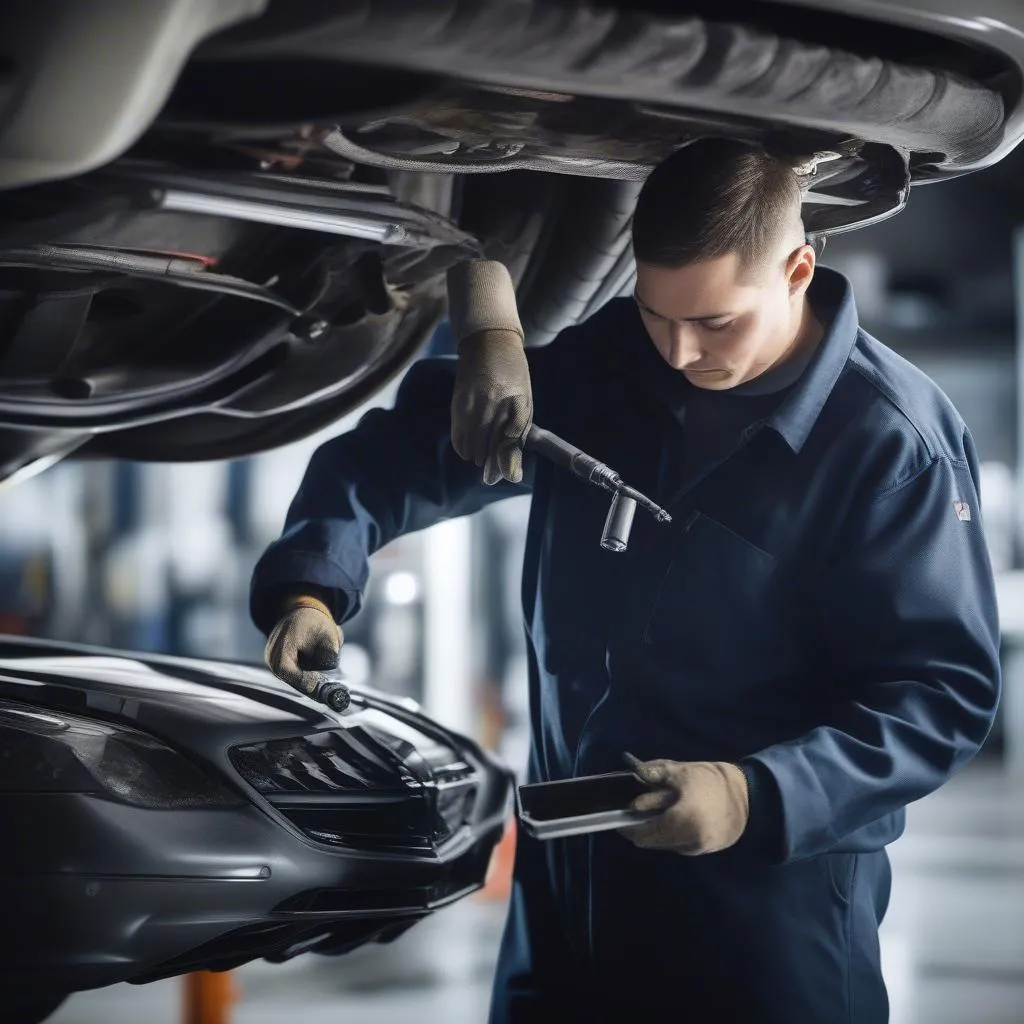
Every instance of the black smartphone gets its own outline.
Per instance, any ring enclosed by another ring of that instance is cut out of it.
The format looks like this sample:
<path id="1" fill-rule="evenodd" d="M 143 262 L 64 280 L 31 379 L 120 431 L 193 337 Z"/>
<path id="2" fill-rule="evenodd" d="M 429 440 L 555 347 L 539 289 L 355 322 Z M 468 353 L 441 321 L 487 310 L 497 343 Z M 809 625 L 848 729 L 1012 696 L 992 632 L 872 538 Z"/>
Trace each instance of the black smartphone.
<path id="1" fill-rule="evenodd" d="M 518 792 L 519 817 L 527 831 L 538 838 L 555 838 L 617 828 L 647 820 L 655 814 L 638 814 L 628 809 L 632 800 L 651 789 L 630 772 L 620 772 L 561 781 L 520 786 Z"/>

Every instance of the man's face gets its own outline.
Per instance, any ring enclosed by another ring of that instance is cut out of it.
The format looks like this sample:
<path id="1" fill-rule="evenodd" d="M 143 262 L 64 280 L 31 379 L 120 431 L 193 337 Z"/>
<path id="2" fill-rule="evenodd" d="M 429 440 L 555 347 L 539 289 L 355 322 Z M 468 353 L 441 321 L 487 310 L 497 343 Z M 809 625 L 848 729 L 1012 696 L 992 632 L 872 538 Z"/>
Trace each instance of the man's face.
<path id="1" fill-rule="evenodd" d="M 745 273 L 736 254 L 677 268 L 666 268 L 638 262 L 636 299 L 645 327 L 663 359 L 695 386 L 709 390 L 726 390 L 757 377 L 783 358 L 794 344 L 800 324 L 800 303 L 813 270 L 813 254 L 806 272 L 806 283 L 798 275 L 795 283 L 793 271 L 799 261 L 795 252 L 787 261 L 785 255 L 755 273 Z"/>

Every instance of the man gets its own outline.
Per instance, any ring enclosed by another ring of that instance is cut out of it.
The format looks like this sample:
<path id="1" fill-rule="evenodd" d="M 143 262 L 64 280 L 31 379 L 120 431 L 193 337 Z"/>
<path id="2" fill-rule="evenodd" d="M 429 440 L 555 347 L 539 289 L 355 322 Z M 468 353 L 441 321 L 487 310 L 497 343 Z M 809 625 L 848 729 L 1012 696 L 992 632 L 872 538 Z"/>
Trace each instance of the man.
<path id="1" fill-rule="evenodd" d="M 632 232 L 638 272 L 635 299 L 616 300 L 542 349 L 524 352 L 508 284 L 482 263 L 453 278 L 461 365 L 429 359 L 412 368 L 392 411 L 371 411 L 353 432 L 327 443 L 314 455 L 281 537 L 256 568 L 251 598 L 254 620 L 270 633 L 268 664 L 300 689 L 316 680 L 299 655 L 327 664 L 337 656 L 337 626 L 358 609 L 369 553 L 399 535 L 528 489 L 534 494 L 524 570 L 533 734 L 529 777 L 534 782 L 632 767 L 652 787 L 637 806 L 661 812 L 651 822 L 625 831 L 544 844 L 520 836 L 512 902 L 495 985 L 492 1021 L 723 1021 L 759 1024 L 879 1024 L 889 1016 L 876 934 L 888 901 L 890 875 L 885 846 L 901 834 L 906 804 L 934 790 L 977 751 L 990 727 L 999 691 L 997 614 L 979 513 L 975 448 L 960 417 L 932 381 L 859 329 L 848 283 L 816 265 L 800 219 L 800 183 L 792 168 L 756 147 L 710 139 L 684 147 L 650 175 L 638 203 Z M 519 460 L 516 445 L 532 417 L 608 464 L 674 514 L 670 528 L 638 515 L 628 552 L 614 555 L 598 547 L 608 496 L 545 464 Z M 485 468 L 491 487 L 451 449 L 449 424 L 460 451 Z"/>

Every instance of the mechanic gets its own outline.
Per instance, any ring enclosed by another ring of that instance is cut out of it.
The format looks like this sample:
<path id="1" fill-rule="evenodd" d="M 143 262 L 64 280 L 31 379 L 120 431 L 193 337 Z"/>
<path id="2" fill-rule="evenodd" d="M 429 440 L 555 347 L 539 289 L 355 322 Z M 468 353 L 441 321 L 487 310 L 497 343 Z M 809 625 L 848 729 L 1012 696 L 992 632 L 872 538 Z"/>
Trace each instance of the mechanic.
<path id="1" fill-rule="evenodd" d="M 492 1022 L 716 1020 L 757 1024 L 879 1024 L 889 1017 L 877 935 L 891 889 L 886 845 L 902 834 L 905 805 L 936 789 L 976 753 L 990 729 L 999 693 L 999 636 L 993 582 L 979 511 L 976 452 L 962 418 L 931 380 L 860 329 L 849 283 L 817 264 L 801 220 L 802 178 L 790 163 L 744 143 L 703 139 L 679 150 L 649 175 L 631 227 L 638 272 L 635 298 L 616 299 L 545 347 L 524 350 L 510 279 L 501 264 L 473 261 L 451 274 L 452 315 L 461 359 L 424 359 L 409 370 L 392 410 L 369 411 L 353 431 L 324 444 L 313 456 L 279 539 L 255 568 L 250 611 L 268 639 L 267 662 L 281 678 L 304 690 L 338 657 L 341 624 L 359 609 L 371 553 L 396 537 L 515 494 L 533 492 L 523 584 L 529 655 L 533 738 L 530 782 L 621 770 L 625 757 L 651 788 L 636 804 L 659 815 L 629 830 L 543 843 L 519 836 L 513 894 L 494 990 Z M 671 527 L 638 516 L 627 553 L 609 553 L 598 545 L 608 496 L 551 465 L 520 457 L 519 442 L 533 418 L 598 458 L 673 513 Z"/>

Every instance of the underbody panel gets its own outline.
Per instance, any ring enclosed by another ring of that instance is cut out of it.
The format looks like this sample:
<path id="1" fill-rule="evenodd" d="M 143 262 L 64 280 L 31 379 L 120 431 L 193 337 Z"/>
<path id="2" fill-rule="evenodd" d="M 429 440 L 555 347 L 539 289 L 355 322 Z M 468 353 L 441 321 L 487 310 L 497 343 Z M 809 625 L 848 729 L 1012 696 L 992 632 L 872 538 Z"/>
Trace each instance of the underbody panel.
<path id="1" fill-rule="evenodd" d="M 1024 136 L 1024 17 L 1010 0 L 986 0 L 962 16 L 947 1 L 654 0 L 638 5 L 557 0 L 308 0 L 301 5 L 277 0 L 156 0 L 144 7 L 110 0 L 89 7 L 44 2 L 1 13 L 8 64 L 0 76 L 0 392 L 0 479 L 43 468 L 63 455 L 177 460 L 239 457 L 293 441 L 324 428 L 368 398 L 423 352 L 446 314 L 444 276 L 449 265 L 474 254 L 501 259 L 511 267 L 530 344 L 540 344 L 632 286 L 629 209 L 649 169 L 680 146 L 710 134 L 758 141 L 804 168 L 806 229 L 816 236 L 851 230 L 900 213 L 912 186 L 966 173 L 1000 159 Z M 105 31 L 110 45 L 132 36 L 132 60 L 115 67 L 91 41 Z M 93 106 L 76 115 L 84 92 Z"/>

